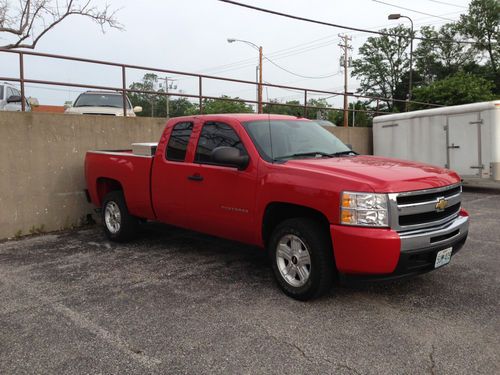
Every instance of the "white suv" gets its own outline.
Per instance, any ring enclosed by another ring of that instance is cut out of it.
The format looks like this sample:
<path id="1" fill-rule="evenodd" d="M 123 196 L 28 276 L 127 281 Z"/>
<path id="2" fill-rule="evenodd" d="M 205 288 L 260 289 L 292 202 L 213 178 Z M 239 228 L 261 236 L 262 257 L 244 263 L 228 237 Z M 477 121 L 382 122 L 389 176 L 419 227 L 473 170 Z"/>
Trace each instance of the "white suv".
<path id="1" fill-rule="evenodd" d="M 22 99 L 20 91 L 12 85 L 8 83 L 0 83 L 0 111 L 22 111 Z M 31 107 L 25 98 L 25 111 L 31 111 Z"/>
<path id="2" fill-rule="evenodd" d="M 123 107 L 123 99 L 122 94 L 118 92 L 100 91 L 88 91 L 79 95 L 73 104 L 69 104 L 65 105 L 65 113 L 70 114 L 102 115 L 121 116 L 124 114 Z M 127 116 L 132 117 L 136 117 L 135 113 L 142 111 L 142 107 L 137 106 L 133 108 L 128 96 L 126 102 L 127 112 Z"/>

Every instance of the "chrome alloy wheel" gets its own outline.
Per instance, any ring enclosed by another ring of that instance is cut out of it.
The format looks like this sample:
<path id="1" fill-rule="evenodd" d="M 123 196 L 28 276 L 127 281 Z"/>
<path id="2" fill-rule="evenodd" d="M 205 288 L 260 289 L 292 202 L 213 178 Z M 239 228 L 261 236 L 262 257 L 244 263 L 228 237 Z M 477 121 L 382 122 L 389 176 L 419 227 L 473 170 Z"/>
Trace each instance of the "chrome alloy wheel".
<path id="1" fill-rule="evenodd" d="M 311 257 L 308 248 L 300 238 L 292 234 L 286 234 L 279 241 L 276 250 L 276 260 L 279 272 L 285 281 L 293 287 L 301 287 L 306 284 L 310 276 L 311 268 Z"/>
<path id="2" fill-rule="evenodd" d="M 121 213 L 118 204 L 110 200 L 105 207 L 105 213 L 104 217 L 106 226 L 110 233 L 115 234 L 119 232 L 121 225 Z"/>

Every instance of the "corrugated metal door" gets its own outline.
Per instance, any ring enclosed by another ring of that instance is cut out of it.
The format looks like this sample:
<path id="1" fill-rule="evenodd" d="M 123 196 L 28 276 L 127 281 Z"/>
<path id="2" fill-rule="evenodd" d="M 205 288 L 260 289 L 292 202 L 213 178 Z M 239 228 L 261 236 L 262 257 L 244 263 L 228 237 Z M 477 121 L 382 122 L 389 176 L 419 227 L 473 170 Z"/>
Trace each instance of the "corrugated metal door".
<path id="1" fill-rule="evenodd" d="M 481 124 L 480 115 L 477 111 L 472 113 L 466 113 L 458 115 L 448 116 L 447 121 L 447 140 L 449 168 L 459 173 L 460 176 L 479 177 L 481 174 L 481 168 L 480 151 L 481 151 L 480 138 Z"/>

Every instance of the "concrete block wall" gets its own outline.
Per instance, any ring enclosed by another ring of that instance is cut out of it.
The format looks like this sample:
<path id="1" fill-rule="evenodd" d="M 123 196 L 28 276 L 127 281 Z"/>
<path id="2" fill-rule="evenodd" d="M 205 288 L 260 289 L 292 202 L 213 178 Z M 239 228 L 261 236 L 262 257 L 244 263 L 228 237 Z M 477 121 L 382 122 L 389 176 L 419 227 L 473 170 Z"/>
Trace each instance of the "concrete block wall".
<path id="1" fill-rule="evenodd" d="M 86 116 L 42 113 L 28 113 L 0 112 L 0 239 L 22 235 L 71 228 L 85 223 L 88 214 L 93 213 L 93 207 L 87 202 L 83 191 L 85 187 L 84 172 L 84 159 L 86 151 L 90 149 L 129 149 L 132 141 L 158 141 L 165 124 L 165 119 L 111 117 L 105 116 Z"/>
<path id="2" fill-rule="evenodd" d="M 61 114 L 0 112 L 0 239 L 71 228 L 84 224 L 94 208 L 87 202 L 83 191 L 85 187 L 84 172 L 84 159 L 86 151 L 90 149 L 129 149 L 132 142 L 157 142 L 165 125 L 165 119 L 67 115 Z M 330 130 L 346 143 L 352 144 L 355 151 L 366 154 L 372 153 L 372 142 L 371 129 L 361 128 L 335 128 Z"/>

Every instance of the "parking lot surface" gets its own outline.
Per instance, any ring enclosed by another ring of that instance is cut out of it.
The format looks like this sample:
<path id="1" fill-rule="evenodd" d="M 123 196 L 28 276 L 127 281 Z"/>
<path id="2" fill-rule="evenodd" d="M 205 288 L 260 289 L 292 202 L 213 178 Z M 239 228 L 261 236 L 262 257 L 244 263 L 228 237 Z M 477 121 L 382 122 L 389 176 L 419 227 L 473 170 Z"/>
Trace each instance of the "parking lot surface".
<path id="1" fill-rule="evenodd" d="M 445 268 L 410 280 L 379 284 L 334 287 L 326 297 L 310 302 L 298 302 L 281 294 L 274 282 L 263 251 L 255 248 L 161 225 L 150 225 L 142 239 L 123 245 L 108 242 L 99 227 L 0 243 L 0 374 L 7 374 L 129 374 L 213 374 L 472 374 L 498 374 L 500 359 L 500 195 L 490 192 L 472 191 L 464 193 L 464 205 L 472 217 L 468 243 Z"/>

